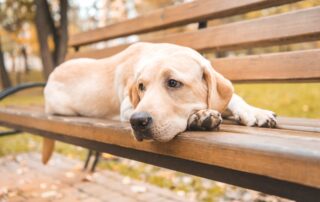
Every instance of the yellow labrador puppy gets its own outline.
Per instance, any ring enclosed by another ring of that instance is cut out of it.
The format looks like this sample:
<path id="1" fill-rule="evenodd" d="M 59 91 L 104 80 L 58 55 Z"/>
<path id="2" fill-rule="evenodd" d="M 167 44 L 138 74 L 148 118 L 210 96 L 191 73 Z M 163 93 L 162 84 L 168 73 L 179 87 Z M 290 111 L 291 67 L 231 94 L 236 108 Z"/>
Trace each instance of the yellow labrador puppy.
<path id="1" fill-rule="evenodd" d="M 242 125 L 274 127 L 276 122 L 273 112 L 253 107 L 249 105 L 238 96 L 234 94 L 231 82 L 213 69 L 209 61 L 193 49 L 171 44 L 137 43 L 132 45 L 125 50 L 111 57 L 103 59 L 76 59 L 65 62 L 55 69 L 50 76 L 44 91 L 46 113 L 53 114 L 76 116 L 99 117 L 103 118 L 120 116 L 121 121 L 130 121 L 134 136 L 138 140 L 151 139 L 162 142 L 166 142 L 172 139 L 178 134 L 186 130 L 214 130 L 222 121 L 220 113 L 234 116 Z"/>

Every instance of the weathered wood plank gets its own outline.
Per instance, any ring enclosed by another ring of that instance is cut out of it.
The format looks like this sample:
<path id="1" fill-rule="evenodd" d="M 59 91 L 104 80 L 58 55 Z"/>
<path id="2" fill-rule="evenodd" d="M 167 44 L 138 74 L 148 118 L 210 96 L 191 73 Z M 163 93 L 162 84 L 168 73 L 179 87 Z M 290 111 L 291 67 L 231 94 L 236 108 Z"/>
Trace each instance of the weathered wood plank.
<path id="1" fill-rule="evenodd" d="M 198 51 L 219 50 L 235 50 L 241 48 L 257 47 L 278 44 L 286 44 L 295 42 L 310 41 L 320 39 L 320 6 L 318 7 L 310 8 L 273 16 L 227 24 L 191 32 L 175 34 L 158 39 L 152 40 L 148 42 L 163 43 L 161 42 L 172 43 L 185 46 L 190 47 Z M 108 57 L 126 48 L 130 44 L 96 50 L 92 50 L 68 54 L 68 59 L 82 57 L 97 58 Z"/>
<path id="2" fill-rule="evenodd" d="M 280 53 L 266 54 L 242 57 L 222 58 L 213 59 L 212 62 L 214 68 L 219 72 L 229 79 L 235 82 L 240 81 L 242 82 L 247 81 L 264 81 L 287 80 L 316 80 L 320 81 L 320 49 L 315 49 L 313 50 L 309 50 L 288 52 Z"/>
<path id="3" fill-rule="evenodd" d="M 112 154 L 117 156 L 126 158 L 169 169 L 205 178 L 230 184 L 237 186 L 262 192 L 268 194 L 284 197 L 296 201 L 313 202 L 315 198 L 320 198 L 320 189 L 318 188 L 308 186 L 283 180 L 280 180 L 266 176 L 221 167 L 197 162 L 180 158 L 162 155 L 160 154 L 132 149 L 106 143 L 89 140 L 85 140 L 80 138 L 39 131 L 37 134 L 45 137 L 50 138 L 91 149 Z M 30 132 L 35 132 L 31 128 Z"/>
<path id="4" fill-rule="evenodd" d="M 129 44 L 123 44 L 125 45 L 120 45 L 108 48 L 98 49 L 96 49 L 92 50 L 92 49 L 81 51 L 68 53 L 66 57 L 66 60 L 77 58 L 93 58 L 98 59 L 108 57 L 120 52 L 129 46 Z"/>
<path id="5" fill-rule="evenodd" d="M 320 128 L 320 119 L 315 119 L 299 118 L 290 118 L 278 117 L 279 122 L 284 125 L 288 125 L 303 126 L 316 127 Z"/>
<path id="6" fill-rule="evenodd" d="M 141 143 L 134 141 L 130 133 L 130 128 L 127 124 L 111 121 L 92 119 L 58 117 L 54 116 L 48 117 L 41 113 L 36 113 L 16 112 L 18 110 L 0 109 L 0 123 L 4 125 L 14 126 L 20 129 L 28 129 L 43 131 L 48 133 L 63 134 L 67 136 L 81 138 L 85 140 L 92 140 L 128 148 L 155 153 L 162 155 L 175 157 L 237 170 L 271 177 L 277 179 L 293 182 L 313 187 L 320 188 L 320 138 L 319 133 L 286 130 L 240 127 L 233 126 L 233 127 L 223 125 L 220 132 L 186 132 L 179 136 L 173 141 L 165 144 L 153 142 L 143 142 Z"/>
<path id="7" fill-rule="evenodd" d="M 199 0 L 183 4 L 182 5 L 172 6 L 157 10 L 145 15 L 140 16 L 100 28 L 77 34 L 70 37 L 69 46 L 78 46 L 119 37 L 135 34 L 143 33 L 185 24 L 200 21 L 198 20 L 219 18 L 243 13 L 255 10 L 300 1 L 298 0 L 241 0 L 243 1 L 233 0 L 224 1 L 216 0 Z"/>

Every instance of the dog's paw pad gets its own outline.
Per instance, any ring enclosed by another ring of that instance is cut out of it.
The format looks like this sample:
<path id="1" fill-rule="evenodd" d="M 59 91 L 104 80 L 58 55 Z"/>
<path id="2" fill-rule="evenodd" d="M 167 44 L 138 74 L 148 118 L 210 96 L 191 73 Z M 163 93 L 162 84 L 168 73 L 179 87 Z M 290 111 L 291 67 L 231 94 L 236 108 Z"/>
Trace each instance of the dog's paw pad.
<path id="1" fill-rule="evenodd" d="M 222 122 L 222 118 L 220 113 L 214 110 L 206 109 L 204 110 L 200 110 L 189 117 L 188 124 L 188 129 L 191 130 L 200 130 L 205 131 L 216 130 L 218 129 L 221 122 Z"/>

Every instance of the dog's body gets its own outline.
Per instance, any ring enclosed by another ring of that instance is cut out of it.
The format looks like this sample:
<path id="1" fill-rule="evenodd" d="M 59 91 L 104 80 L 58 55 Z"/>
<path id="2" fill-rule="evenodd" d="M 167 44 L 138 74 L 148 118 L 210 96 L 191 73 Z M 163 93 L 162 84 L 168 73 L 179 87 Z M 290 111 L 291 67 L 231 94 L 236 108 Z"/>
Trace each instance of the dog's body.
<path id="1" fill-rule="evenodd" d="M 253 107 L 244 102 L 241 98 L 233 93 L 233 88 L 230 82 L 212 68 L 209 62 L 198 53 L 190 48 L 169 44 L 136 43 L 120 53 L 108 58 L 96 60 L 92 59 L 74 59 L 61 64 L 50 76 L 45 91 L 45 105 L 47 114 L 78 115 L 92 117 L 108 117 L 113 118 L 117 117 L 124 121 L 130 120 L 136 140 L 151 139 L 164 142 L 170 140 L 178 134 L 188 129 L 211 130 L 217 127 L 221 121 L 220 112 L 232 115 L 244 125 L 252 126 L 254 125 L 272 127 L 276 124 L 273 112 Z"/>

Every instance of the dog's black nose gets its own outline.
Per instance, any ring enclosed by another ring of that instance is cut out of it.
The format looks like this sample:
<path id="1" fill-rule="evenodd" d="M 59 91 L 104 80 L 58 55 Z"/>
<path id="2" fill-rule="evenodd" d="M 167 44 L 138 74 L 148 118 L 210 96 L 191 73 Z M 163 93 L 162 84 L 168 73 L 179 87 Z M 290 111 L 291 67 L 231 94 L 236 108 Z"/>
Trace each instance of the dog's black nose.
<path id="1" fill-rule="evenodd" d="M 146 112 L 135 112 L 137 113 L 133 113 L 130 119 L 130 123 L 132 127 L 135 131 L 141 131 L 141 132 L 145 130 L 149 129 L 152 123 L 152 118 L 150 114 Z"/>

